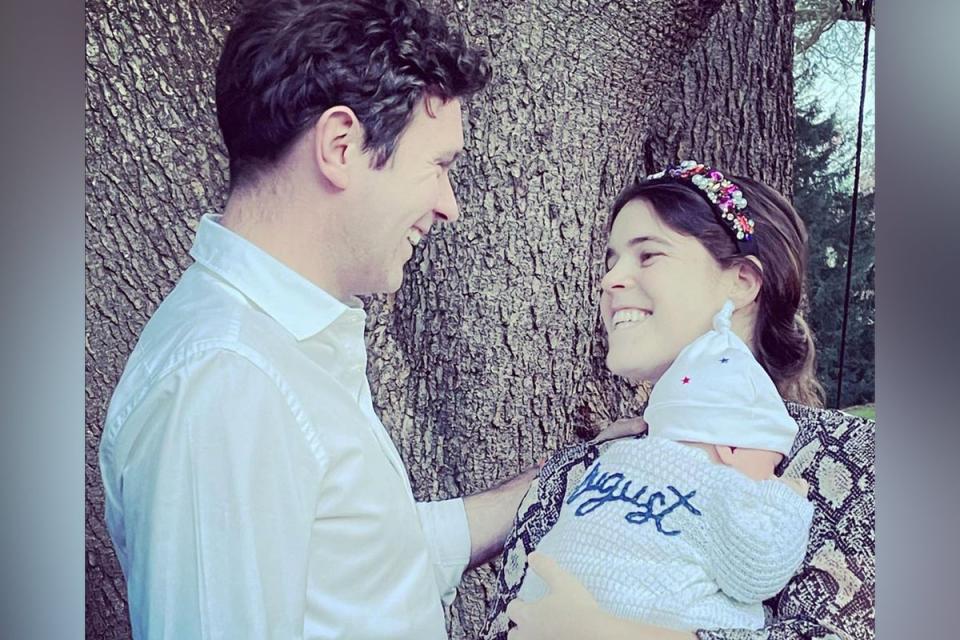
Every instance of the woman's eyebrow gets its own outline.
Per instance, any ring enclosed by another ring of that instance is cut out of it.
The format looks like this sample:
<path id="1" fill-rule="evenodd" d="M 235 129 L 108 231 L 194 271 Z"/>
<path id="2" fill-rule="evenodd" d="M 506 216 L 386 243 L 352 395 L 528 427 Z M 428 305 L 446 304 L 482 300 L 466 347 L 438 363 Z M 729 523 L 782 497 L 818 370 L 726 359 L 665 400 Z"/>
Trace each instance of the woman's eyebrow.
<path id="1" fill-rule="evenodd" d="M 632 238 L 626 243 L 628 247 L 632 248 L 639 244 L 647 242 L 652 242 L 666 246 L 670 246 L 670 243 L 666 240 L 657 236 L 638 236 L 633 238 Z"/>
<path id="2" fill-rule="evenodd" d="M 670 242 L 657 236 L 638 236 L 626 241 L 627 248 L 632 248 L 640 244 L 647 242 L 652 242 L 667 247 L 672 246 Z M 608 261 L 609 259 L 618 255 L 616 251 L 612 247 L 608 246 L 605 253 L 605 261 Z"/>

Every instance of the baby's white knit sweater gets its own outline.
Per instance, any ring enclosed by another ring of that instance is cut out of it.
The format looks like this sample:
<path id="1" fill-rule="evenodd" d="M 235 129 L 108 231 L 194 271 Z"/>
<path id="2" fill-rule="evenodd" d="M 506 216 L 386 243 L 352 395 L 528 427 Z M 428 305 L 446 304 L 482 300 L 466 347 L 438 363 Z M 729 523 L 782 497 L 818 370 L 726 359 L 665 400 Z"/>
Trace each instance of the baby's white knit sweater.
<path id="1" fill-rule="evenodd" d="M 577 576 L 604 609 L 619 617 L 630 618 L 673 629 L 760 628 L 765 624 L 761 602 L 781 591 L 803 560 L 813 513 L 812 504 L 778 480 L 756 481 L 729 467 L 712 462 L 704 450 L 655 436 L 614 443 L 603 453 L 566 497 L 557 523 L 543 538 L 537 548 Z M 517 596 L 530 602 L 545 595 L 545 583 L 530 569 Z"/>

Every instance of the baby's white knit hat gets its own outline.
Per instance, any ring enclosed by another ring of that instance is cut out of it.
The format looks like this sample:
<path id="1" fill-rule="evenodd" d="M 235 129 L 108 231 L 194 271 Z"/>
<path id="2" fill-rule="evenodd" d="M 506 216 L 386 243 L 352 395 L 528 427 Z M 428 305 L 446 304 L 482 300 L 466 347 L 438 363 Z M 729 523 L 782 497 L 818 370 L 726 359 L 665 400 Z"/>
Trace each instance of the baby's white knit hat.
<path id="1" fill-rule="evenodd" d="M 746 345 L 730 328 L 734 304 L 728 300 L 713 319 L 713 329 L 695 340 L 682 350 L 672 364 L 654 386 L 643 416 L 648 425 L 649 434 L 677 441 L 688 441 L 774 451 L 789 455 L 799 425 L 790 417 L 773 382 Z"/>

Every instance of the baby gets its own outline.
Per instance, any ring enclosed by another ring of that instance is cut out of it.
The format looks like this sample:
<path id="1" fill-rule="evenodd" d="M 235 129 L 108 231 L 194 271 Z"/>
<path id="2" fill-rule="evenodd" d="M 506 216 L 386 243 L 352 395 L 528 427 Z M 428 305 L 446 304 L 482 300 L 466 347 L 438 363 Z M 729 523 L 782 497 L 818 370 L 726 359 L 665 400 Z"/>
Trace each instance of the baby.
<path id="1" fill-rule="evenodd" d="M 649 435 L 615 442 L 605 450 L 566 497 L 557 523 L 542 539 L 536 550 L 553 557 L 584 584 L 602 607 L 614 615 L 679 630 L 722 628 L 760 629 L 764 624 L 762 601 L 781 591 L 804 559 L 813 512 L 801 483 L 791 485 L 772 474 L 777 463 L 790 452 L 798 427 L 787 412 L 775 385 L 745 344 L 730 328 L 733 303 L 728 300 L 713 320 L 713 329 L 684 348 L 653 388 L 644 416 Z M 528 570 L 518 595 L 524 601 L 538 600 L 546 593 L 545 582 L 532 570 Z"/>

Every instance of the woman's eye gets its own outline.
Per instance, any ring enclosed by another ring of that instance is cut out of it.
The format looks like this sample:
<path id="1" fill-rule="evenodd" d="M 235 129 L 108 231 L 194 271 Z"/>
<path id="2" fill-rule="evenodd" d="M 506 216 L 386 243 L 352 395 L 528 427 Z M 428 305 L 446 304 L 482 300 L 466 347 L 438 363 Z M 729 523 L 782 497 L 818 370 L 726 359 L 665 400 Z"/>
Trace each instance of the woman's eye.
<path id="1" fill-rule="evenodd" d="M 646 264 L 652 259 L 663 254 L 652 252 L 642 252 L 639 257 L 641 264 Z"/>

